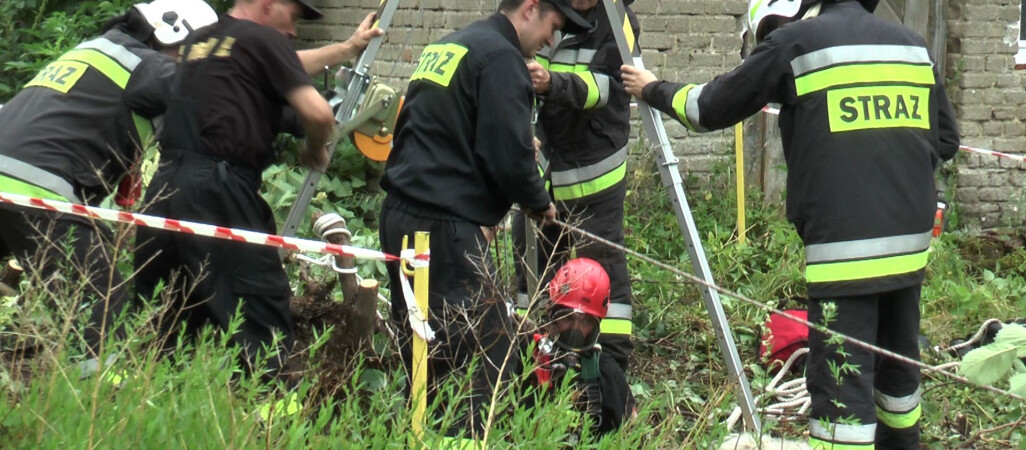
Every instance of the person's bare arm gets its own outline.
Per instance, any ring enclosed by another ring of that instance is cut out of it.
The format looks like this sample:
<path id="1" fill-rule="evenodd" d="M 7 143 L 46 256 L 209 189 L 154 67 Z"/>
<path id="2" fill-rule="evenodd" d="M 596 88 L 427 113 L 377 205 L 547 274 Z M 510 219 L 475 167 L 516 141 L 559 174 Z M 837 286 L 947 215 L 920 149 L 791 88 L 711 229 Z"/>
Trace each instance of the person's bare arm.
<path id="1" fill-rule="evenodd" d="M 306 134 L 305 151 L 300 154 L 300 160 L 303 165 L 321 170 L 325 170 L 329 161 L 329 157 L 326 146 L 332 134 L 335 122 L 333 113 L 329 105 L 312 85 L 304 85 L 289 92 L 286 98 L 288 102 L 296 111 L 299 116 Z"/>
<path id="2" fill-rule="evenodd" d="M 357 57 L 366 47 L 372 38 L 384 34 L 383 30 L 371 27 L 375 19 L 375 13 L 367 15 L 347 41 L 340 43 L 329 44 L 318 48 L 296 51 L 304 69 L 309 75 L 313 76 L 323 71 L 325 67 L 339 65 L 344 61 Z"/>

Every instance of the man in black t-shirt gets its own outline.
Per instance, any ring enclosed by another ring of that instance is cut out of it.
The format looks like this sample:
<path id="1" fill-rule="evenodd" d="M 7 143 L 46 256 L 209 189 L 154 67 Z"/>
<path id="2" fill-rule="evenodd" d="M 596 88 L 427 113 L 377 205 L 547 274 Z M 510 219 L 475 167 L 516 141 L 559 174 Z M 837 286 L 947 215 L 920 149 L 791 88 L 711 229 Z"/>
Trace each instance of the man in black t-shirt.
<path id="1" fill-rule="evenodd" d="M 371 30 L 372 15 L 368 15 L 348 41 L 298 53 L 290 45 L 298 18 L 316 19 L 323 15 L 304 1 L 276 0 L 237 0 L 233 9 L 216 24 L 193 35 L 183 47 L 178 74 L 166 118 L 166 131 L 161 135 L 162 162 L 147 192 L 148 214 L 274 234 L 276 228 L 272 211 L 258 193 L 262 171 L 276 159 L 271 143 L 280 129 L 283 107 L 294 107 L 306 131 L 306 144 L 300 160 L 310 166 L 324 168 L 329 160 L 325 147 L 334 126 L 333 111 L 312 84 L 310 76 L 325 67 L 357 55 L 380 30 Z M 244 318 L 232 341 L 242 346 L 245 363 L 250 371 L 268 370 L 264 375 L 277 376 L 292 345 L 292 322 L 288 307 L 291 290 L 277 253 L 273 248 L 141 227 L 137 236 L 137 294 L 147 299 L 162 281 L 173 289 L 170 299 L 170 320 L 161 321 L 164 332 L 177 332 L 181 320 L 190 334 L 209 324 L 225 330 L 237 309 Z"/>

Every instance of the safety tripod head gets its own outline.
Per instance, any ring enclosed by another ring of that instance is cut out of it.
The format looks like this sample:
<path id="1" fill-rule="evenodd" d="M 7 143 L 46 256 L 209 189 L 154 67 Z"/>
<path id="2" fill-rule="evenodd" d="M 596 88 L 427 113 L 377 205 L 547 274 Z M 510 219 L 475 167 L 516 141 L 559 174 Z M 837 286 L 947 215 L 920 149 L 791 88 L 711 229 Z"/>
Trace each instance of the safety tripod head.
<path id="1" fill-rule="evenodd" d="M 329 103 L 336 112 L 336 119 L 342 126 L 339 134 L 350 137 L 355 147 L 369 159 L 380 162 L 386 161 L 391 149 L 394 129 L 403 100 L 401 93 L 392 87 L 381 82 L 375 77 L 343 66 L 336 74 L 335 93 L 334 97 L 329 99 Z M 343 111 L 343 101 L 349 93 L 349 89 L 359 89 L 355 110 Z"/>

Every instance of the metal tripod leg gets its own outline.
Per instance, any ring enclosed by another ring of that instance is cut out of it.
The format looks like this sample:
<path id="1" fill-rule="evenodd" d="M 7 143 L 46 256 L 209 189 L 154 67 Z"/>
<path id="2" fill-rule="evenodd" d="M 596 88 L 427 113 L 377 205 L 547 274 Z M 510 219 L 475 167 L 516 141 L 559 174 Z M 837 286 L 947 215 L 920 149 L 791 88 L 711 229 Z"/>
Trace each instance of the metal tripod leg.
<path id="1" fill-rule="evenodd" d="M 523 228 L 525 235 L 525 274 L 528 298 L 533 302 L 537 297 L 538 285 L 541 276 L 538 255 L 538 239 L 537 235 L 538 231 L 537 227 L 531 219 L 524 214 L 523 218 L 525 223 Z"/>
<path id="2" fill-rule="evenodd" d="M 351 121 L 356 112 L 356 108 L 370 81 L 370 68 L 382 44 L 383 36 L 378 36 L 371 39 L 368 45 L 361 54 L 348 80 L 342 80 L 336 79 L 336 83 L 348 81 L 341 105 L 336 115 L 336 123 L 343 128 Z M 284 224 L 282 232 L 282 236 L 295 236 L 299 225 L 305 215 L 323 172 L 316 169 L 310 169 Z M 377 17 L 377 21 L 373 26 L 380 29 L 387 30 L 399 4 L 399 0 L 381 0 Z M 337 132 L 329 144 L 329 158 L 338 140 L 347 135 Z"/>
<path id="3" fill-rule="evenodd" d="M 690 258 L 696 275 L 710 285 L 715 284 L 687 199 L 682 187 L 682 179 L 677 165 L 678 161 L 674 154 L 658 111 L 638 99 L 638 107 L 648 138 L 657 145 L 656 152 L 662 182 L 667 189 L 680 227 L 685 237 Z M 728 326 L 717 290 L 704 285 L 699 287 L 703 295 L 705 306 L 710 316 L 720 350 L 723 355 L 729 375 L 735 384 L 737 397 L 747 429 L 758 434 L 761 430 L 760 420 L 756 413 L 755 403 L 731 332 Z M 635 54 L 634 36 L 621 3 L 614 0 L 602 0 L 623 61 L 638 67 L 644 67 L 641 57 Z"/>

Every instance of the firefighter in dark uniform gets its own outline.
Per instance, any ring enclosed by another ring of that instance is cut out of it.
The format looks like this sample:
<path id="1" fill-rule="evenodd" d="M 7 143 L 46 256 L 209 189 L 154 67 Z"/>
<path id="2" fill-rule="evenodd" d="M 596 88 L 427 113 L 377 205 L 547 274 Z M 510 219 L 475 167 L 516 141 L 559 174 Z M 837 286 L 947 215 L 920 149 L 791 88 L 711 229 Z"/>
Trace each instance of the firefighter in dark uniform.
<path id="1" fill-rule="evenodd" d="M 39 72 L 0 112 L 0 191 L 39 198 L 97 206 L 108 197 L 137 160 L 153 133 L 153 120 L 166 110 L 166 93 L 174 73 L 177 46 L 192 30 L 216 22 L 216 12 L 201 0 L 158 0 L 133 6 L 128 12 L 106 23 L 103 35 L 78 45 Z M 88 353 L 82 367 L 86 375 L 95 369 L 104 336 L 121 311 L 129 295 L 108 251 L 112 238 L 109 227 L 87 219 L 0 204 L 0 258 L 13 254 L 30 270 L 38 270 L 40 278 L 47 279 L 65 263 L 88 272 L 88 300 L 94 302 L 88 325 L 83 334 Z M 43 233 L 56 245 L 43 244 Z M 64 255 L 64 245 L 69 245 L 70 254 Z"/>
<path id="2" fill-rule="evenodd" d="M 259 194 L 261 172 L 277 159 L 272 144 L 282 122 L 283 106 L 288 105 L 295 109 L 307 134 L 301 161 L 324 169 L 328 158 L 325 146 L 335 124 L 331 108 L 314 87 L 303 60 L 291 44 L 298 18 L 317 19 L 323 14 L 302 1 L 257 0 L 239 2 L 214 25 L 193 34 L 184 46 L 166 118 L 166 131 L 161 135 L 162 161 L 147 191 L 148 214 L 274 234 L 276 227 L 272 211 Z M 169 316 L 160 324 L 166 333 L 178 332 L 181 322 L 191 335 L 207 324 L 225 330 L 236 311 L 241 311 L 243 321 L 232 340 L 242 348 L 244 367 L 270 377 L 277 376 L 291 348 L 293 326 L 288 304 L 292 292 L 277 252 L 273 248 L 141 227 L 137 236 L 139 247 L 135 255 L 137 295 L 149 297 L 162 282 L 173 289 Z M 370 30 L 370 14 L 351 37 L 345 44 L 349 52 L 339 52 L 338 57 L 354 57 L 379 30 Z"/>
<path id="3" fill-rule="evenodd" d="M 630 112 L 630 98 L 620 82 L 621 58 L 601 0 L 575 0 L 572 6 L 596 27 L 588 33 L 566 34 L 554 45 L 543 49 L 529 67 L 540 104 L 537 129 L 542 145 L 539 163 L 561 218 L 603 238 L 624 246 L 624 207 Z M 601 263 L 612 280 L 612 296 L 608 314 L 602 322 L 600 342 L 606 354 L 613 356 L 625 372 L 633 349 L 631 341 L 632 329 L 631 286 L 624 252 L 596 242 L 591 242 L 556 227 L 547 227 L 539 240 L 538 265 L 543 287 L 552 277 L 553 271 L 544 268 L 561 266 L 569 257 L 573 248 L 578 257 L 588 257 Z M 530 301 L 522 265 L 518 265 L 518 310 L 528 309 Z M 514 223 L 514 240 L 519 254 L 523 256 L 524 224 L 521 214 Z M 625 8 L 636 38 L 639 32 L 638 21 L 632 10 Z"/>
<path id="4" fill-rule="evenodd" d="M 628 91 L 698 132 L 724 128 L 752 115 L 769 102 L 781 104 L 780 126 L 788 172 L 787 214 L 805 244 L 810 322 L 823 324 L 824 304 L 836 305 L 836 319 L 827 325 L 832 329 L 918 360 L 919 299 L 928 253 L 936 201 L 934 171 L 940 161 L 952 158 L 958 149 L 958 129 L 940 77 L 921 36 L 871 15 L 875 0 L 752 1 L 748 16 L 759 44 L 740 67 L 703 85 L 656 82 L 652 73 L 625 67 L 624 81 Z M 842 352 L 826 343 L 826 335 L 812 330 L 807 375 L 812 402 L 809 442 L 816 448 L 919 448 L 920 370 L 879 356 L 846 343 Z M 828 363 L 858 366 L 858 373 L 845 373 L 835 382 Z"/>
<path id="5" fill-rule="evenodd" d="M 536 169 L 530 126 L 534 93 L 525 62 L 550 41 L 556 29 L 585 30 L 588 24 L 570 8 L 568 0 L 503 0 L 496 15 L 470 25 L 426 47 L 413 74 L 404 106 L 399 116 L 394 147 L 388 159 L 381 186 L 387 191 L 380 221 L 381 248 L 387 253 L 400 254 L 403 237 L 418 231 L 431 232 L 431 257 L 429 310 L 431 327 L 437 334 L 430 353 L 430 384 L 436 385 L 484 349 L 479 371 L 474 375 L 469 414 L 465 414 L 445 433 L 449 436 L 478 435 L 484 430 L 480 420 L 493 386 L 509 377 L 509 372 L 498 373 L 511 347 L 511 320 L 503 302 L 479 300 L 481 265 L 488 271 L 487 234 L 505 216 L 513 202 L 538 215 L 554 217 L 555 212 Z M 406 304 L 400 289 L 399 264 L 389 265 L 393 320 L 400 331 L 405 364 L 410 365 L 410 331 L 406 325 Z M 429 398 L 435 391 L 429 386 Z"/>
<path id="6" fill-rule="evenodd" d="M 598 261 L 587 258 L 576 258 L 566 262 L 554 275 L 547 289 L 551 302 L 547 308 L 542 325 L 533 337 L 533 347 L 529 339 L 521 339 L 522 352 L 533 348 L 534 371 L 529 378 L 530 385 L 543 388 L 534 392 L 543 396 L 551 392 L 548 387 L 561 385 L 560 378 L 572 372 L 577 393 L 575 405 L 579 411 L 590 416 L 593 433 L 602 434 L 617 430 L 636 413 L 636 404 L 624 372 L 612 356 L 605 353 L 603 346 L 599 344 L 601 320 L 606 316 L 610 303 L 610 279 Z M 523 399 L 526 407 L 532 406 L 538 397 L 528 394 Z"/>

